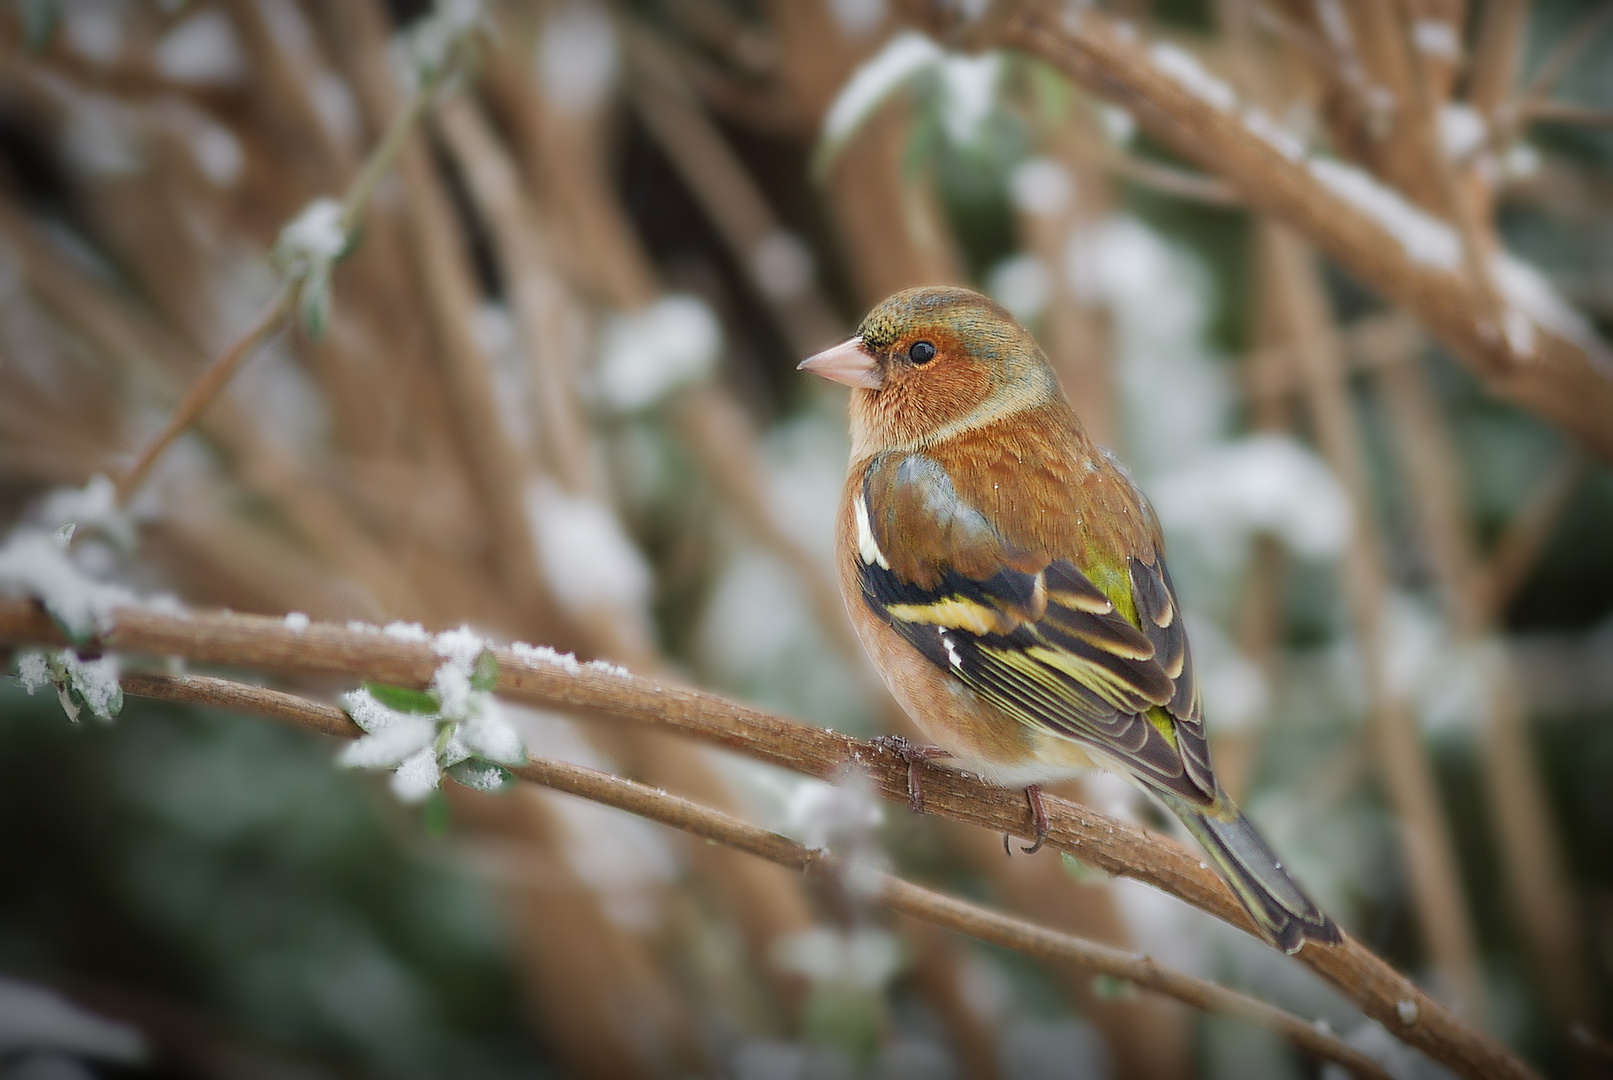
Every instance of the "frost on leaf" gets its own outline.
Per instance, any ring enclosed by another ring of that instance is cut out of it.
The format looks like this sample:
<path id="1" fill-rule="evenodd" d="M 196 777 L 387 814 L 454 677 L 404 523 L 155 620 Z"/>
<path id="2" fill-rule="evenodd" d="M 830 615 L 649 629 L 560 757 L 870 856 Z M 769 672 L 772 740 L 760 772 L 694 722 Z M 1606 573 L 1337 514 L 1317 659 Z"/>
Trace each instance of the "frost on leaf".
<path id="1" fill-rule="evenodd" d="M 115 655 L 109 654 L 87 661 L 69 648 L 54 653 L 26 652 L 19 655 L 17 662 L 17 681 L 30 695 L 47 686 L 54 686 L 69 721 L 77 722 L 82 710 L 86 708 L 99 719 L 110 721 L 122 708 L 123 696 L 119 682 L 119 661 Z"/>
<path id="2" fill-rule="evenodd" d="M 527 756 L 523 743 L 489 691 L 497 678 L 496 661 L 482 638 L 465 627 L 431 638 L 434 650 L 444 658 L 428 691 L 373 683 L 343 695 L 342 706 L 365 734 L 338 754 L 338 763 L 349 768 L 394 769 L 391 788 L 405 802 L 420 802 L 437 789 L 444 772 L 457 781 L 480 790 L 498 790 L 508 777 L 502 766 L 523 764 Z"/>

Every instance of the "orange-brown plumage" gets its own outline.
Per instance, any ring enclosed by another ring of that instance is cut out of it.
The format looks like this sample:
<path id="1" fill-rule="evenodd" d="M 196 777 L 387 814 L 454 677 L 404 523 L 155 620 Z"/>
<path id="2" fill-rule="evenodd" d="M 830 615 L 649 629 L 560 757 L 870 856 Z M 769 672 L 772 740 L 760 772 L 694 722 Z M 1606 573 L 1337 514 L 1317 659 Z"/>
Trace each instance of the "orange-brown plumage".
<path id="1" fill-rule="evenodd" d="M 804 362 L 802 367 L 851 386 L 852 454 L 837 524 L 837 573 L 856 631 L 887 686 L 925 735 L 962 763 L 998 783 L 1027 785 L 1038 808 L 1037 783 L 1096 766 L 1124 774 L 1171 808 L 1205 846 L 1265 933 L 1287 950 L 1308 940 L 1337 941 L 1337 928 L 1303 895 L 1214 779 L 1186 634 L 1165 564 L 1159 526 L 1140 491 L 1113 458 L 1090 441 L 1030 333 L 993 302 L 966 289 L 930 288 L 898 293 L 874 309 L 851 340 Z"/>

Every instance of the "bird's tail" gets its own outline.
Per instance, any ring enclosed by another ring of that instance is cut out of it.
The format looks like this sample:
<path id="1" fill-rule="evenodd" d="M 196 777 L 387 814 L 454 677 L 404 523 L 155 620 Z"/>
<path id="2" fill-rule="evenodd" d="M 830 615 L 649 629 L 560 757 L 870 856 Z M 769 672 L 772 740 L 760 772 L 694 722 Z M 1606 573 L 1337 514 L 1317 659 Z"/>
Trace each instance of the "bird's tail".
<path id="1" fill-rule="evenodd" d="M 1333 945 L 1343 940 L 1337 926 L 1304 893 L 1289 876 L 1274 853 L 1244 815 L 1232 805 L 1218 815 L 1219 806 L 1207 813 L 1183 800 L 1172 798 L 1166 801 L 1216 863 L 1220 871 L 1264 935 L 1289 955 L 1298 951 L 1306 939 Z"/>

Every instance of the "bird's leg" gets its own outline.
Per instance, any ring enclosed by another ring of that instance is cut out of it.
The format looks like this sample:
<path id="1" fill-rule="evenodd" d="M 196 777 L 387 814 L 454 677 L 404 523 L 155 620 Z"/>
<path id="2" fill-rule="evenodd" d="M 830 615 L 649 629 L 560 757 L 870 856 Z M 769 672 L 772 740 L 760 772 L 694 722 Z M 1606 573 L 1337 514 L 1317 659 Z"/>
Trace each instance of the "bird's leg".
<path id="1" fill-rule="evenodd" d="M 907 764 L 907 783 L 910 807 L 916 814 L 924 811 L 924 801 L 920 766 L 925 761 L 948 756 L 948 752 L 939 746 L 914 743 L 900 736 L 882 735 L 870 739 L 872 744 L 896 755 Z"/>
<path id="2" fill-rule="evenodd" d="M 1020 849 L 1027 854 L 1034 854 L 1042 848 L 1051 828 L 1050 821 L 1042 796 L 1040 786 L 1034 784 L 1026 787 L 1025 792 L 1031 809 L 1036 835 L 1033 845 Z M 1004 833 L 1004 852 L 1011 855 L 1009 845 L 1009 834 Z"/>

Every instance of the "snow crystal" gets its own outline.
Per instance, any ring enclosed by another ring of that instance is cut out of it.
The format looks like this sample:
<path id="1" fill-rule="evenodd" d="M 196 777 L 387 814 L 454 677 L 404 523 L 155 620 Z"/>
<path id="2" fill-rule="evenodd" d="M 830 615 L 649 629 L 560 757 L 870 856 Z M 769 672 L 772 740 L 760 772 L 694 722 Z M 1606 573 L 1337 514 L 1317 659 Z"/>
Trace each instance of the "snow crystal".
<path id="1" fill-rule="evenodd" d="M 811 284 L 815 272 L 810 251 L 802 241 L 787 232 L 777 231 L 768 235 L 753 248 L 748 261 L 752 277 L 765 295 L 773 299 L 786 300 L 799 295 Z"/>
<path id="2" fill-rule="evenodd" d="M 1295 552 L 1309 558 L 1337 557 L 1349 541 L 1352 519 L 1349 501 L 1330 471 L 1312 452 L 1286 435 L 1258 435 L 1219 446 L 1150 483 L 1152 501 L 1165 528 L 1196 535 L 1211 558 L 1227 563 L 1241 556 L 1243 544 L 1256 532 L 1273 533 Z"/>
<path id="3" fill-rule="evenodd" d="M 636 312 L 614 316 L 607 322 L 601 335 L 599 363 L 594 384 L 600 399 L 614 411 L 629 412 L 649 407 L 677 387 L 706 378 L 716 364 L 724 345 L 721 326 L 709 307 L 696 297 L 673 293 Z"/>
<path id="4" fill-rule="evenodd" d="M 1049 217 L 1059 214 L 1069 205 L 1075 193 L 1075 182 L 1069 171 L 1063 164 L 1049 158 L 1032 158 L 1017 166 L 1009 176 L 1008 191 L 1014 206 L 1022 213 Z"/>
<path id="5" fill-rule="evenodd" d="M 23 652 L 17 658 L 17 682 L 30 696 L 38 690 L 50 685 L 52 681 L 47 660 L 45 654 L 38 652 Z"/>
<path id="6" fill-rule="evenodd" d="M 1243 120 L 1245 128 L 1261 139 L 1291 161 L 1301 161 L 1305 155 L 1305 149 L 1302 141 L 1279 124 L 1259 108 L 1250 108 L 1244 113 Z"/>
<path id="7" fill-rule="evenodd" d="M 864 63 L 851 75 L 826 111 L 821 136 L 824 143 L 834 145 L 844 141 L 896 90 L 922 72 L 938 65 L 943 57 L 942 51 L 933 41 L 913 31 L 904 31 L 893 36 L 880 51 Z"/>
<path id="8" fill-rule="evenodd" d="M 420 623 L 399 620 L 388 624 L 379 631 L 386 636 L 400 641 L 424 643 L 433 639 Z M 364 624 L 360 624 L 356 627 L 350 622 L 349 629 L 373 629 Z"/>
<path id="9" fill-rule="evenodd" d="M 75 639 L 110 629 L 112 613 L 118 608 L 137 605 L 141 602 L 134 592 L 122 586 L 91 580 L 71 561 L 65 548 L 52 534 L 22 527 L 12 533 L 0 548 L 0 595 L 38 599 Z"/>
<path id="10" fill-rule="evenodd" d="M 985 291 L 1022 322 L 1032 322 L 1044 312 L 1051 301 L 1054 287 L 1053 275 L 1043 260 L 1036 255 L 1025 253 L 1001 261 L 988 272 Z"/>
<path id="11" fill-rule="evenodd" d="M 1459 37 L 1455 26 L 1449 21 L 1434 19 L 1423 19 L 1415 22 L 1412 29 L 1413 42 L 1422 53 L 1441 59 L 1454 61 L 1460 58 L 1461 50 Z"/>
<path id="12" fill-rule="evenodd" d="M 479 706 L 479 712 L 460 725 L 458 735 L 468 750 L 479 757 L 505 765 L 518 765 L 526 763 L 527 755 L 521 737 L 504 717 L 497 702 L 490 696 L 484 696 Z"/>
<path id="13" fill-rule="evenodd" d="M 422 801 L 439 787 L 441 770 L 435 749 L 429 746 L 419 751 L 399 765 L 393 775 L 390 785 L 395 795 L 404 802 L 411 803 Z"/>
<path id="14" fill-rule="evenodd" d="M 574 674 L 580 671 L 581 666 L 573 654 L 560 652 L 548 646 L 535 646 L 522 641 L 514 641 L 509 647 L 512 654 L 529 663 L 544 664 L 559 667 L 568 672 Z"/>
<path id="15" fill-rule="evenodd" d="M 990 53 L 979 56 L 946 56 L 940 68 L 943 125 L 950 139 L 960 145 L 972 143 L 990 114 L 1002 65 L 1000 53 Z"/>
<path id="16" fill-rule="evenodd" d="M 0 977 L 0 1055 L 21 1059 L 34 1053 L 35 1068 L 20 1064 L 10 1072 L 14 1075 L 90 1076 L 89 1071 L 81 1066 L 50 1068 L 45 1055 L 58 1054 L 136 1066 L 145 1059 L 147 1051 L 144 1039 L 137 1029 L 96 1016 L 50 990 L 6 977 Z"/>
<path id="17" fill-rule="evenodd" d="M 115 654 L 107 653 L 94 660 L 83 660 L 71 648 L 58 653 L 58 660 L 66 674 L 69 688 L 77 692 L 85 705 L 99 719 L 110 720 L 121 710 L 123 697 L 119 682 L 120 670 L 119 660 Z M 76 720 L 77 708 L 69 708 L 69 717 Z M 63 701 L 65 709 L 70 703 L 64 694 Z"/>
<path id="18" fill-rule="evenodd" d="M 803 977 L 814 983 L 824 983 L 864 990 L 879 990 L 902 968 L 902 956 L 899 944 L 889 932 L 871 927 L 861 927 L 848 931 L 819 926 L 776 939 L 770 950 L 773 961 L 783 971 Z"/>
<path id="19" fill-rule="evenodd" d="M 431 746 L 436 736 L 436 724 L 424 715 L 398 713 L 387 710 L 392 718 L 368 734 L 344 747 L 338 759 L 343 766 L 358 768 L 391 768 L 399 765 L 422 749 Z M 377 722 L 373 712 L 367 711 L 366 720 L 372 725 Z M 358 722 L 355 706 L 349 703 L 349 710 Z M 376 708 L 386 708 L 374 702 Z"/>
<path id="20" fill-rule="evenodd" d="M 377 633 L 381 632 L 380 628 L 372 624 L 359 620 L 350 620 L 346 623 L 346 627 L 350 632 L 359 633 Z"/>
<path id="21" fill-rule="evenodd" d="M 563 112 L 583 112 L 597 107 L 617 82 L 619 65 L 618 48 L 614 29 L 608 16 L 591 5 L 574 4 L 558 11 L 545 21 L 534 61 L 545 98 L 553 107 Z"/>
<path id="22" fill-rule="evenodd" d="M 1441 269 L 1455 271 L 1461 264 L 1461 247 L 1458 237 L 1448 224 L 1431 216 L 1408 201 L 1397 191 L 1381 183 L 1364 171 L 1332 159 L 1310 158 L 1306 165 L 1317 179 L 1341 198 L 1376 221 L 1397 239 L 1412 259 Z"/>
<path id="23" fill-rule="evenodd" d="M 585 666 L 589 669 L 618 677 L 628 677 L 632 674 L 626 667 L 599 659 L 589 660 Z"/>
<path id="24" fill-rule="evenodd" d="M 1415 1023 L 1419 1016 L 1419 1009 L 1415 1001 L 1409 998 L 1398 1001 L 1396 1005 L 1396 1013 L 1402 1023 L 1409 1026 Z"/>
<path id="25" fill-rule="evenodd" d="M 294 611 L 288 613 L 285 617 L 284 622 L 287 628 L 298 634 L 303 633 L 310 624 L 310 617 L 303 612 Z"/>
<path id="26" fill-rule="evenodd" d="M 289 259 L 302 264 L 330 261 L 340 255 L 349 242 L 343 225 L 343 207 L 337 200 L 327 197 L 319 197 L 307 204 L 299 214 L 283 227 L 276 246 Z"/>
<path id="27" fill-rule="evenodd" d="M 159 73 L 171 81 L 193 85 L 227 85 L 238 81 L 246 69 L 246 63 L 232 23 L 226 13 L 216 8 L 204 8 L 175 25 L 158 43 L 154 52 L 154 62 Z"/>
<path id="28" fill-rule="evenodd" d="M 438 698 L 443 716 L 455 719 L 463 719 L 470 715 L 475 701 L 471 679 L 476 659 L 487 646 L 483 638 L 476 634 L 466 625 L 440 634 L 433 640 L 433 650 L 445 660 L 434 673 L 431 685 Z"/>
<path id="29" fill-rule="evenodd" d="M 1158 42 L 1149 48 L 1149 55 L 1155 66 L 1174 80 L 1190 93 L 1223 111 L 1231 111 L 1237 106 L 1237 96 L 1232 87 L 1206 70 L 1195 55 L 1169 42 Z"/>
<path id="30" fill-rule="evenodd" d="M 840 31 L 848 38 L 855 39 L 863 37 L 878 27 L 886 19 L 887 7 L 885 0 L 829 0 L 829 10 Z"/>
<path id="31" fill-rule="evenodd" d="M 567 494 L 551 484 L 537 482 L 528 488 L 527 505 L 542 567 L 554 596 L 570 611 L 590 611 L 601 607 L 637 611 L 648 601 L 652 578 L 643 558 L 610 509 L 596 500 Z"/>
<path id="32" fill-rule="evenodd" d="M 1455 160 L 1464 159 L 1484 144 L 1487 134 L 1487 126 L 1484 118 L 1477 110 L 1466 104 L 1453 102 L 1441 106 L 1438 117 L 1438 124 L 1443 150 L 1447 157 Z"/>

